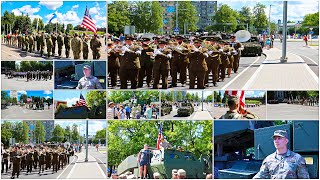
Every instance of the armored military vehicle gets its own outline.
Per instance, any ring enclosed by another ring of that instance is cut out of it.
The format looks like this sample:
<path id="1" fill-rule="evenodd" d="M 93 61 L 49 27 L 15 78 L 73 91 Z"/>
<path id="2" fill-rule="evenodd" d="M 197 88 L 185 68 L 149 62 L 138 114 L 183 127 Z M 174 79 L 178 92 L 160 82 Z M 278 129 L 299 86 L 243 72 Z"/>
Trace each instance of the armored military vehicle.
<path id="1" fill-rule="evenodd" d="M 275 125 L 273 121 L 231 121 L 233 120 L 223 121 L 218 120 L 214 124 L 214 137 L 215 141 L 214 160 L 214 174 L 216 178 L 227 179 L 251 179 L 259 170 L 262 164 L 262 161 L 270 154 L 276 151 L 271 137 L 276 130 L 285 130 L 288 132 L 289 140 L 288 148 L 305 158 L 310 178 L 319 178 L 319 121 L 294 121 L 281 125 Z"/>
<path id="2" fill-rule="evenodd" d="M 182 104 L 181 102 L 179 109 L 178 107 L 177 113 L 178 117 L 186 117 L 191 115 L 194 111 L 194 107 L 192 103 L 184 102 Z"/>
<path id="3" fill-rule="evenodd" d="M 160 179 L 172 179 L 172 169 L 184 169 L 187 174 L 187 179 L 204 179 L 207 174 L 212 173 L 212 168 L 210 159 L 208 157 L 202 156 L 198 160 L 194 154 L 188 151 L 180 151 L 173 149 L 167 149 L 163 151 L 153 148 L 149 148 L 152 152 L 151 161 L 150 159 L 150 164 L 147 169 L 148 177 L 152 179 L 153 177 L 153 173 L 158 172 L 160 175 Z M 130 171 L 137 177 L 139 177 L 139 166 L 137 162 L 137 155 L 131 155 L 126 158 L 118 167 L 118 175 L 124 174 Z"/>
<path id="4" fill-rule="evenodd" d="M 163 103 L 165 102 L 161 103 L 161 116 L 163 116 L 171 113 L 172 109 L 172 105 L 168 103 Z"/>
<path id="5" fill-rule="evenodd" d="M 85 106 L 67 107 L 58 107 L 55 113 L 55 118 L 58 119 L 88 119 L 86 118 L 93 119 L 105 119 L 106 117 L 106 106 L 104 105 L 102 106 L 94 106 L 90 108 L 89 108 Z"/>
<path id="6" fill-rule="evenodd" d="M 241 56 L 257 56 L 255 55 L 261 56 L 262 52 L 262 48 L 261 45 L 258 40 L 258 37 L 254 36 L 250 36 L 252 37 L 246 42 L 242 42 L 242 44 L 244 48 L 241 52 Z"/>

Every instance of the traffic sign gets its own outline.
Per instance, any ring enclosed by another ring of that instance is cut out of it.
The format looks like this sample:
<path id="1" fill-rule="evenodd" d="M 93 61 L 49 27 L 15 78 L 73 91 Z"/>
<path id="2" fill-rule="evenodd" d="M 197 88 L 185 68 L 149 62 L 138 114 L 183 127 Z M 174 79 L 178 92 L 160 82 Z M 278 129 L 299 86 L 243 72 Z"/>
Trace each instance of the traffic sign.
<path id="1" fill-rule="evenodd" d="M 174 32 L 179 32 L 179 28 L 175 27 L 177 28 L 174 28 Z"/>
<path id="2" fill-rule="evenodd" d="M 309 34 L 312 35 L 314 34 L 314 31 L 310 31 Z"/>

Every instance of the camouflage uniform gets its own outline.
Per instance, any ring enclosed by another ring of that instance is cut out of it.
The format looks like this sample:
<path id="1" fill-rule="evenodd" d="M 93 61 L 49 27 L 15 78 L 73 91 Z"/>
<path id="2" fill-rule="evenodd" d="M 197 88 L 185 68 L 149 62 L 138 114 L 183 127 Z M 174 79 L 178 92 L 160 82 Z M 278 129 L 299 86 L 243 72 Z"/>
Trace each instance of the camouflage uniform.
<path id="1" fill-rule="evenodd" d="M 49 59 L 51 55 L 51 51 L 52 49 L 53 43 L 49 35 L 48 37 L 47 35 L 46 39 L 47 51 L 47 55 Z"/>
<path id="2" fill-rule="evenodd" d="M 70 46 L 70 39 L 71 37 L 67 34 L 66 36 L 65 34 L 64 40 L 65 50 L 66 58 L 69 58 Z"/>
<path id="3" fill-rule="evenodd" d="M 84 34 L 82 43 L 83 47 L 82 49 L 83 55 L 83 59 L 88 59 L 89 50 L 89 46 L 88 43 L 89 45 L 88 37 L 85 35 Z"/>
<path id="4" fill-rule="evenodd" d="M 227 111 L 227 113 L 221 116 L 220 119 L 244 119 L 243 116 L 236 111 Z"/>
<path id="5" fill-rule="evenodd" d="M 77 89 L 103 89 L 98 79 L 98 78 L 95 77 L 91 75 L 90 77 L 83 77 L 79 80 L 78 84 Z"/>
<path id="6" fill-rule="evenodd" d="M 34 39 L 32 35 L 29 35 L 29 40 L 28 38 L 29 42 L 29 52 L 32 53 L 34 44 Z"/>
<path id="7" fill-rule="evenodd" d="M 81 39 L 79 38 L 77 33 L 75 33 L 75 35 L 73 39 L 71 41 L 71 46 L 73 53 L 74 59 L 80 59 L 80 55 L 82 48 L 82 46 Z"/>
<path id="8" fill-rule="evenodd" d="M 275 152 L 265 158 L 263 162 L 259 172 L 252 178 L 257 179 L 298 179 L 296 178 L 303 179 L 309 179 L 309 174 L 306 165 L 305 159 L 300 155 L 296 153 L 289 150 L 284 155 L 280 155 Z"/>
<path id="9" fill-rule="evenodd" d="M 100 41 L 97 37 L 97 35 L 96 35 L 91 39 L 90 43 L 90 47 L 92 51 L 93 59 L 100 59 L 100 49 L 102 45 Z"/>
<path id="10" fill-rule="evenodd" d="M 57 38 L 58 48 L 58 54 L 60 58 L 61 56 L 62 49 L 64 42 L 63 41 L 64 39 L 62 35 L 61 34 L 60 32 Z"/>
<path id="11" fill-rule="evenodd" d="M 57 36 L 54 34 L 51 35 L 52 45 L 52 52 L 51 50 L 53 57 L 55 54 L 56 44 Z"/>

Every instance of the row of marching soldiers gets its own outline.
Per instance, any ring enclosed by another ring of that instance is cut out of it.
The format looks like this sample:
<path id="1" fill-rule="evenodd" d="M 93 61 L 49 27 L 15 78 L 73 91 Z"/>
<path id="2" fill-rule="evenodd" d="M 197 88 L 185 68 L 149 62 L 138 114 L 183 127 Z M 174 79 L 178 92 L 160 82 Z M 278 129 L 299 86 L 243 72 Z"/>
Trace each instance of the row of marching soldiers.
<path id="1" fill-rule="evenodd" d="M 56 46 L 58 50 L 58 57 L 63 58 L 62 50 L 64 45 L 65 53 L 65 57 L 68 58 L 70 57 L 70 50 L 72 50 L 74 59 L 81 59 L 81 52 L 84 60 L 89 58 L 89 48 L 92 52 L 92 59 L 100 59 L 101 55 L 100 51 L 102 46 L 102 44 L 99 36 L 95 33 L 93 37 L 89 37 L 85 32 L 81 36 L 77 33 L 74 33 L 73 36 L 59 32 L 60 33 L 53 33 L 49 34 L 42 32 L 43 33 L 35 33 L 19 34 L 17 33 L 13 35 L 5 35 L 5 42 L 6 44 L 14 47 L 19 48 L 27 53 L 33 53 L 35 52 L 40 53 L 41 58 L 44 54 L 44 50 L 46 46 L 47 56 L 49 58 L 56 55 Z"/>
<path id="2" fill-rule="evenodd" d="M 194 90 L 197 81 L 197 89 L 203 89 L 206 87 L 210 87 L 209 76 L 211 73 L 213 86 L 218 87 L 217 82 L 224 81 L 225 77 L 230 77 L 232 70 L 236 73 L 238 69 L 241 53 L 243 48 L 242 44 L 236 41 L 236 36 L 231 36 L 230 42 L 221 40 L 221 38 L 217 36 L 202 37 L 201 39 L 194 38 L 191 40 L 182 36 L 160 37 L 156 37 L 152 43 L 150 38 L 142 38 L 142 40 L 135 40 L 133 37 L 127 36 L 124 43 L 120 42 L 116 38 L 114 41 L 108 40 L 108 70 L 111 81 L 112 88 L 116 88 L 119 75 L 121 89 L 127 89 L 128 85 L 127 82 L 130 81 L 131 85 L 131 89 L 142 88 L 144 83 L 144 79 L 146 76 L 146 82 L 148 87 L 153 86 L 153 89 L 159 89 L 160 78 L 162 81 L 162 89 L 168 89 L 168 79 L 170 73 L 171 79 L 171 84 L 169 87 L 177 87 L 178 77 L 182 87 L 185 87 L 187 82 L 187 71 L 189 75 L 189 88 Z"/>
<path id="3" fill-rule="evenodd" d="M 33 147 L 29 145 L 24 145 L 22 146 L 13 146 L 5 150 L 1 149 L 2 162 L 1 163 L 1 173 L 7 172 L 12 169 L 12 174 L 11 179 L 14 179 L 15 175 L 19 179 L 20 172 L 26 170 L 26 175 L 32 172 L 33 169 L 37 169 L 38 174 L 42 176 L 41 172 L 44 173 L 44 170 L 52 169 L 52 174 L 57 171 L 64 168 L 64 166 L 70 163 L 70 156 L 73 156 L 74 154 L 72 147 L 65 148 L 62 146 L 51 147 L 42 145 Z"/>
<path id="4" fill-rule="evenodd" d="M 52 78 L 52 71 L 46 70 L 48 71 L 39 71 L 41 70 L 34 71 L 20 72 L 16 72 L 12 70 L 8 70 L 10 71 L 5 72 L 5 76 L 9 78 L 8 79 L 16 78 L 20 78 L 22 79 L 26 78 L 27 81 L 33 81 L 31 80 L 38 81 L 42 80 L 44 81 L 51 80 Z"/>

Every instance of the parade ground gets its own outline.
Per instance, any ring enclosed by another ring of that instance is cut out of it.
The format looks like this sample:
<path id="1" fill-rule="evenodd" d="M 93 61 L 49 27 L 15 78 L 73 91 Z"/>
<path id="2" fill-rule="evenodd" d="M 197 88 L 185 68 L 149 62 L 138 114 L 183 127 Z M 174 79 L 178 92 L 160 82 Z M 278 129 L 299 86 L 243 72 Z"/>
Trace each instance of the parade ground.
<path id="1" fill-rule="evenodd" d="M 49 90 L 53 89 L 53 78 L 50 80 L 45 81 L 45 80 L 38 81 L 34 80 L 30 81 L 27 82 L 26 78 L 13 78 L 9 79 L 3 74 L 1 74 L 1 84 L 2 82 L 1 88 L 5 90 Z"/>
<path id="2" fill-rule="evenodd" d="M 1 109 L 1 118 L 5 120 L 16 119 L 53 119 L 53 106 L 49 107 L 51 108 L 49 110 L 47 105 L 44 106 L 44 110 L 34 110 L 28 109 L 24 106 L 15 105 L 13 106 L 7 106 L 6 109 Z"/>
<path id="3" fill-rule="evenodd" d="M 267 119 L 277 120 L 281 119 L 282 120 L 287 120 L 291 119 L 298 120 L 314 120 L 319 118 L 318 113 L 319 115 L 319 106 L 308 106 L 292 104 L 281 103 L 279 104 L 267 104 Z"/>

